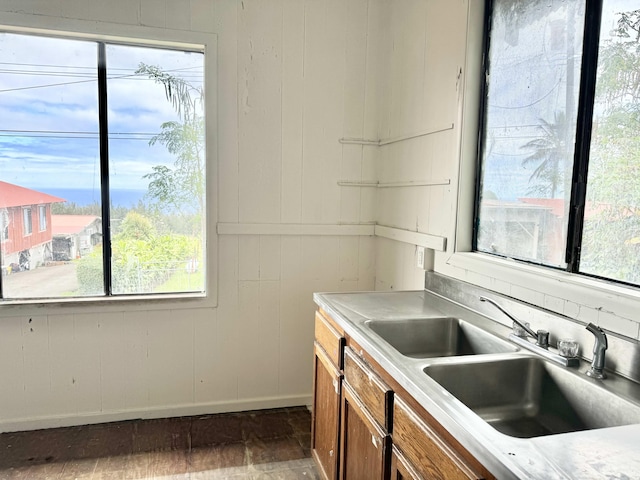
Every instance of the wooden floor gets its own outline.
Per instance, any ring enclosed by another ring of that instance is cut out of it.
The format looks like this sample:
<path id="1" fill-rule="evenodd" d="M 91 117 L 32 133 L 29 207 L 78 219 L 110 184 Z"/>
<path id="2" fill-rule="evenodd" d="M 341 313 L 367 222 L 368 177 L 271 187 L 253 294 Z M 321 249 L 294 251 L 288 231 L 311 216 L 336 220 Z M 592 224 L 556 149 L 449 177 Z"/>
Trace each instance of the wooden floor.
<path id="1" fill-rule="evenodd" d="M 291 408 L 239 413 L 154 420 L 142 420 L 24 432 L 0 434 L 0 479 L 110 479 L 160 479 L 164 480 L 209 479 L 319 479 L 310 454 L 310 414 L 306 407 Z"/>

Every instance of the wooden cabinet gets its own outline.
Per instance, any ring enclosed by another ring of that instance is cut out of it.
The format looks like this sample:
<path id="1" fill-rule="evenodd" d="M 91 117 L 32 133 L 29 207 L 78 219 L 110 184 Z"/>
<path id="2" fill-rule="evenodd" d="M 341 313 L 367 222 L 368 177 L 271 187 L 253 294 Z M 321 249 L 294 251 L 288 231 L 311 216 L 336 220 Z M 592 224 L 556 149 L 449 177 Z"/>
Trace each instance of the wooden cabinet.
<path id="1" fill-rule="evenodd" d="M 421 476 L 418 474 L 410 463 L 395 446 L 392 447 L 391 462 L 391 469 L 390 480 L 423 480 Z"/>
<path id="2" fill-rule="evenodd" d="M 321 309 L 316 315 L 316 330 L 312 427 L 312 452 L 323 478 L 333 480 L 385 480 L 389 478 L 393 480 L 463 480 L 494 479 L 494 477 L 409 395 L 404 388 L 333 321 Z"/>
<path id="3" fill-rule="evenodd" d="M 402 399 L 395 397 L 393 415 L 394 420 L 393 443 L 413 467 L 416 472 L 425 478 L 436 480 L 478 480 L 483 478 L 459 455 L 453 450 L 447 442 L 422 420 L 418 416 Z"/>
<path id="4" fill-rule="evenodd" d="M 374 480 L 378 479 L 382 480 L 387 478 L 389 468 L 390 452 L 390 437 L 369 413 L 366 407 L 357 397 L 354 391 L 346 383 L 343 384 L 341 420 L 340 480 L 357 480 L 361 479 Z"/>
<path id="5" fill-rule="evenodd" d="M 391 413 L 393 392 L 375 373 L 349 346 L 344 349 L 344 369 L 341 418 L 340 480 L 354 479 L 381 480 L 387 479 L 390 468 L 390 439 Z"/>
<path id="6" fill-rule="evenodd" d="M 340 368 L 342 364 L 344 339 L 343 335 L 334 327 L 318 312 L 316 315 L 314 353 L 314 373 L 312 423 L 312 437 L 311 442 L 312 454 L 319 468 L 321 475 L 327 480 L 337 480 L 338 470 L 342 373 Z"/>

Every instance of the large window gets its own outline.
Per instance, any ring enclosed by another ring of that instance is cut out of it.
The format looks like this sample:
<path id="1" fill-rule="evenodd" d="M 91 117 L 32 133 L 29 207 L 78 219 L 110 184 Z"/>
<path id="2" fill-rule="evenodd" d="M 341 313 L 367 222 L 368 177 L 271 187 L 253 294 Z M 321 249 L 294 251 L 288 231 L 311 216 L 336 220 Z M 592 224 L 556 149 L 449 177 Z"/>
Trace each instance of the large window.
<path id="1" fill-rule="evenodd" d="M 23 214 L 25 229 L 32 223 L 29 205 L 38 205 L 39 233 L 2 244 L 0 250 L 3 271 L 11 273 L 2 277 L 0 300 L 204 292 L 206 202 L 205 198 L 204 57 L 203 52 L 0 32 L 0 207 L 7 238 L 12 238 L 10 217 Z M 46 210 L 51 209 L 50 226 Z"/>
<path id="2" fill-rule="evenodd" d="M 480 169 L 474 238 L 475 250 L 501 256 L 636 285 L 640 284 L 640 75 L 640 1 L 624 0 L 584 1 L 494 0 L 489 2 L 485 64 L 485 92 L 480 142 Z"/>

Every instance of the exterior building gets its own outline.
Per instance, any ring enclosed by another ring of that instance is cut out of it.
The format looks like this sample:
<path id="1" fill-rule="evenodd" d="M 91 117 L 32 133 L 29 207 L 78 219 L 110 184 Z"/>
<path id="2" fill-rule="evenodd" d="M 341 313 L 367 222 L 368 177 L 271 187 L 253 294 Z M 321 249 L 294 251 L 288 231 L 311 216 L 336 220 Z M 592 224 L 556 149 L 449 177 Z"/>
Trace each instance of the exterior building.
<path id="1" fill-rule="evenodd" d="M 0 181 L 0 254 L 3 273 L 19 270 L 27 270 L 44 262 L 52 259 L 52 241 L 51 204 L 66 201 L 61 198 L 6 182 Z"/>
<path id="2" fill-rule="evenodd" d="M 90 215 L 52 215 L 53 241 L 53 260 L 68 260 L 81 257 L 91 252 L 94 246 L 100 244 L 102 239 L 101 224 L 101 217 Z"/>

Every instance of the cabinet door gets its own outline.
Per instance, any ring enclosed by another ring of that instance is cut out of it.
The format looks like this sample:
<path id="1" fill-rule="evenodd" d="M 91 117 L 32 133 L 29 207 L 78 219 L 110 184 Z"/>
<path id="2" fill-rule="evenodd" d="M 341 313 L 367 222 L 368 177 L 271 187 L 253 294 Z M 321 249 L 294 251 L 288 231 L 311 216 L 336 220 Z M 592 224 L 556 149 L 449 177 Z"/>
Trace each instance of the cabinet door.
<path id="1" fill-rule="evenodd" d="M 341 397 L 340 392 L 342 375 L 328 357 L 325 351 L 316 343 L 314 347 L 314 375 L 312 421 L 312 437 L 311 444 L 313 456 L 324 479 L 333 480 L 337 478 L 339 432 Z"/>
<path id="2" fill-rule="evenodd" d="M 358 480 L 362 479 L 373 480 L 388 478 L 390 463 L 390 438 L 370 415 L 348 384 L 343 383 L 342 402 L 340 476 L 340 480 Z"/>
<path id="3" fill-rule="evenodd" d="M 474 467 L 470 465 L 408 406 L 404 401 L 396 395 L 394 399 L 393 422 L 393 444 L 411 463 L 417 472 L 425 478 L 436 480 L 479 480 L 484 478 L 476 472 Z"/>
<path id="4" fill-rule="evenodd" d="M 416 472 L 409 462 L 395 447 L 392 447 L 391 466 L 391 471 L 390 480 L 423 480 L 421 476 Z"/>

